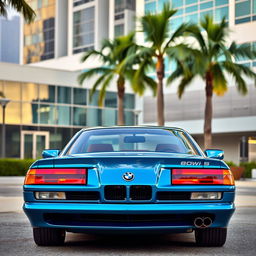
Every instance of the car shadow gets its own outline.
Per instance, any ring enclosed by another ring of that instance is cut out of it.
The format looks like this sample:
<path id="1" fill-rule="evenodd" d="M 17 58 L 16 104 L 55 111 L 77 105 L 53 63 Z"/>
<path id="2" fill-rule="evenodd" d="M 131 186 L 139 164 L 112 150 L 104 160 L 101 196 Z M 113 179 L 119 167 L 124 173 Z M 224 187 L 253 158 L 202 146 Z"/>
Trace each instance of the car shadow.
<path id="1" fill-rule="evenodd" d="M 190 233 L 188 234 L 179 234 L 157 235 L 149 235 L 145 234 L 135 235 L 97 235 L 75 234 L 68 234 L 65 244 L 65 246 L 70 247 L 86 247 L 88 251 L 88 249 L 92 249 L 97 248 L 97 250 L 101 249 L 122 250 L 135 250 L 158 251 L 161 246 L 161 249 L 173 247 L 195 247 L 194 234 Z"/>

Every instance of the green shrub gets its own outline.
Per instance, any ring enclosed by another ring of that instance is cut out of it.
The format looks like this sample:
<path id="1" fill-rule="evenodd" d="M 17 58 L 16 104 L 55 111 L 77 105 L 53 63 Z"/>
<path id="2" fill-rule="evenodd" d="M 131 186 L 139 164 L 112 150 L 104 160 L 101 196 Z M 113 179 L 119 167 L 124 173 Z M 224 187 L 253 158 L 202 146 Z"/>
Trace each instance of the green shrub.
<path id="1" fill-rule="evenodd" d="M 242 163 L 239 165 L 245 167 L 245 171 L 243 175 L 243 177 L 247 178 L 251 178 L 251 171 L 252 169 L 256 169 L 256 162 L 244 162 L 246 163 Z"/>
<path id="2" fill-rule="evenodd" d="M 231 161 L 225 161 L 225 162 L 229 167 L 233 166 L 237 166 L 238 165 Z"/>
<path id="3" fill-rule="evenodd" d="M 30 166 L 34 161 L 33 159 L 0 159 L 0 176 L 24 176 L 29 168 Z"/>

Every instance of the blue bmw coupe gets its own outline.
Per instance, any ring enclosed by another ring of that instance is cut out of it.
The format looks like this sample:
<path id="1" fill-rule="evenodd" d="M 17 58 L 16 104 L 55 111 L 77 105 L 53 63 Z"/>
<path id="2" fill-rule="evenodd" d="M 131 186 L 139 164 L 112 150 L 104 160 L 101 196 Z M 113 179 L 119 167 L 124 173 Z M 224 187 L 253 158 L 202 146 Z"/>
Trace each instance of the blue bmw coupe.
<path id="1" fill-rule="evenodd" d="M 60 245 L 64 243 L 66 232 L 95 233 L 134 233 L 145 232 L 149 233 L 194 232 L 196 243 L 201 246 L 223 246 L 226 240 L 228 223 L 235 209 L 234 202 L 235 192 L 234 179 L 228 167 L 223 161 L 223 151 L 210 149 L 203 152 L 189 134 L 180 128 L 155 127 L 112 127 L 108 128 L 99 128 L 83 129 L 77 133 L 62 151 L 54 150 L 46 150 L 42 153 L 44 159 L 38 160 L 31 166 L 26 175 L 24 186 L 24 210 L 30 221 L 33 228 L 34 243 L 41 246 Z"/>

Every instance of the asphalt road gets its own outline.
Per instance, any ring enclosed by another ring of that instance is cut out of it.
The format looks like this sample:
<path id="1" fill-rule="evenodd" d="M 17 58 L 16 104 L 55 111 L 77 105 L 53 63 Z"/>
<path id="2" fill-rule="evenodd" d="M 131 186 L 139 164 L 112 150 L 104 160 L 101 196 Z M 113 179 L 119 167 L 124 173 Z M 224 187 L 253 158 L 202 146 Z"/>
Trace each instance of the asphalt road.
<path id="1" fill-rule="evenodd" d="M 193 234 L 177 234 L 162 236 L 109 236 L 95 236 L 89 235 L 68 233 L 65 245 L 61 247 L 39 247 L 34 244 L 32 236 L 32 231 L 29 223 L 23 213 L 0 213 L 0 255 L 53 255 L 144 255 L 173 255 L 171 254 L 185 255 L 255 255 L 256 245 L 256 238 L 255 234 L 256 226 L 256 207 L 250 208 L 242 208 L 238 209 L 232 219 L 228 232 L 228 238 L 224 247 L 218 248 L 204 248 L 196 247 L 194 243 L 194 238 Z"/>
<path id="2" fill-rule="evenodd" d="M 256 207 L 239 207 L 239 205 L 231 221 L 228 231 L 228 237 L 225 246 L 221 248 L 201 248 L 195 246 L 193 233 L 185 234 L 176 234 L 161 236 L 133 236 L 98 236 L 68 233 L 66 239 L 65 245 L 60 247 L 39 247 L 34 244 L 32 236 L 32 230 L 26 216 L 21 212 L 0 212 L 0 256 L 5 255 L 48 255 L 62 255 L 60 256 L 69 255 L 173 255 L 171 254 L 183 255 L 255 255 L 256 247 Z M 0 197 L 10 198 L 15 197 L 20 197 L 22 193 L 21 185 L 10 184 L 0 185 Z M 256 201 L 256 187 L 239 186 L 237 189 L 237 194 L 243 196 L 251 196 Z"/>

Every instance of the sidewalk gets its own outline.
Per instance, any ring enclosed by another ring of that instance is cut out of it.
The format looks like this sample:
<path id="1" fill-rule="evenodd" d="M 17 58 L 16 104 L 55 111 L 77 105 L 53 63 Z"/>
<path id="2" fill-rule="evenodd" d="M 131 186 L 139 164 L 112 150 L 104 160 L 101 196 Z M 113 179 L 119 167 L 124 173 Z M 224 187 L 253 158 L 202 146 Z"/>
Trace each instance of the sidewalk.
<path id="1" fill-rule="evenodd" d="M 235 181 L 235 185 L 238 187 L 256 187 L 256 180 L 254 179 L 245 179 L 247 180 L 243 180 Z"/>

